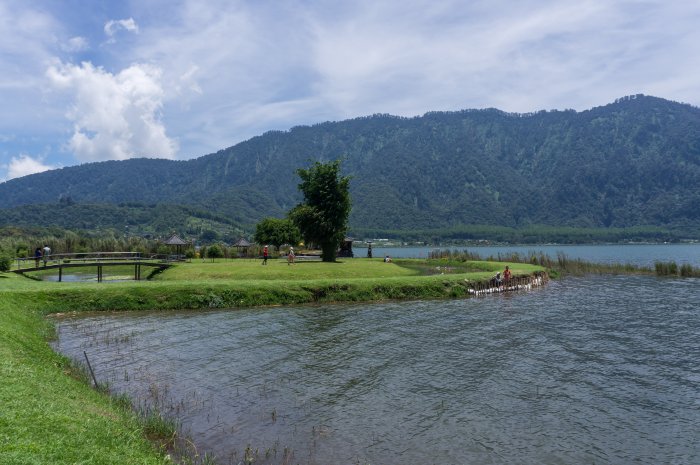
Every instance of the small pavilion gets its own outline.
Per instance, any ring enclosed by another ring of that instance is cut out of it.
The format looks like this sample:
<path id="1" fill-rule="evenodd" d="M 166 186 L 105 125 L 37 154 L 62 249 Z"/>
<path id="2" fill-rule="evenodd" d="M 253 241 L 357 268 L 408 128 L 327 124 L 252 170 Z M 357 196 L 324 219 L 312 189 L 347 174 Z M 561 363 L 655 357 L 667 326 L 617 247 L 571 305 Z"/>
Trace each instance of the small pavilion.
<path id="1" fill-rule="evenodd" d="M 354 255 L 352 247 L 354 239 L 350 237 L 345 237 L 339 248 L 337 257 L 347 257 L 351 258 L 355 256 Z"/>
<path id="2" fill-rule="evenodd" d="M 164 244 L 175 248 L 175 254 L 181 257 L 182 253 L 183 247 L 189 245 L 189 243 L 185 241 L 176 234 L 174 234 L 166 240 Z"/>
<path id="3" fill-rule="evenodd" d="M 237 242 L 233 244 L 233 247 L 236 247 L 238 254 L 239 257 L 243 257 L 247 256 L 247 251 L 252 245 L 249 241 L 244 238 L 240 238 Z"/>

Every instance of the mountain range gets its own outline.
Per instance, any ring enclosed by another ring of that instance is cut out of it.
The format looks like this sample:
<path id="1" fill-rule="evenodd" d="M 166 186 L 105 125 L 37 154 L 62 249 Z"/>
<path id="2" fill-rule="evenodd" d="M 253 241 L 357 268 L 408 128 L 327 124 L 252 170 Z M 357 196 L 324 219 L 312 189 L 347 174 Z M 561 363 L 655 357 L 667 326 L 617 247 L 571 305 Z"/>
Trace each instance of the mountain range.
<path id="1" fill-rule="evenodd" d="M 86 217 L 71 222 L 75 228 L 90 228 L 89 212 L 103 205 L 161 210 L 167 206 L 186 206 L 190 214 L 214 215 L 219 223 L 250 231 L 262 217 L 281 217 L 300 200 L 296 170 L 317 161 L 341 159 L 343 175 L 350 175 L 353 207 L 350 217 L 351 230 L 378 232 L 451 229 L 472 225 L 524 228 L 534 225 L 581 228 L 630 228 L 644 226 L 671 228 L 695 234 L 700 230 L 700 108 L 655 97 L 636 95 L 585 111 L 561 110 L 516 114 L 493 109 L 435 112 L 412 118 L 378 115 L 269 132 L 218 152 L 189 160 L 135 159 L 84 164 L 18 178 L 0 184 L 0 224 L 59 224 L 61 208 L 70 207 L 78 218 L 84 209 Z M 112 228 L 139 223 L 126 214 Z M 53 216 L 27 208 L 52 208 Z M 176 222 L 162 227 L 179 228 Z"/>

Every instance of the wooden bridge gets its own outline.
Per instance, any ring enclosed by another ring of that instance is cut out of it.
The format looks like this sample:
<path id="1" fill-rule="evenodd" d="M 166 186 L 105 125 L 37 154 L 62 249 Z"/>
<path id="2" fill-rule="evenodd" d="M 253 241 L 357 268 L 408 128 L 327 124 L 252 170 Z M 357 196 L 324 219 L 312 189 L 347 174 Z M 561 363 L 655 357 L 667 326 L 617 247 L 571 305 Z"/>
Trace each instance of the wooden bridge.
<path id="1" fill-rule="evenodd" d="M 63 269 L 68 268 L 85 268 L 89 267 L 96 268 L 98 283 L 103 281 L 103 271 L 105 267 L 134 266 L 134 280 L 141 280 L 141 270 L 142 266 L 157 268 L 161 270 L 167 269 L 176 261 L 182 261 L 184 257 L 177 255 L 151 255 L 144 257 L 138 252 L 94 252 L 86 253 L 51 254 L 47 260 L 32 258 L 17 258 L 17 268 L 10 271 L 20 274 L 58 269 L 58 282 L 63 281 Z"/>

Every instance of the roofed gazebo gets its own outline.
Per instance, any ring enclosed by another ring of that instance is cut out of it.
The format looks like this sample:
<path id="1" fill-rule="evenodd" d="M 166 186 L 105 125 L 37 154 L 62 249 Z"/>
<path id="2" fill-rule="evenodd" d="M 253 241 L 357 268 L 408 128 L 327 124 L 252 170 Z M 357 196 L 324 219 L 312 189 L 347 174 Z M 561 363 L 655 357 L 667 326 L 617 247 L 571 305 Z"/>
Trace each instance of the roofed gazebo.
<path id="1" fill-rule="evenodd" d="M 189 243 L 185 241 L 176 234 L 174 234 L 169 238 L 163 242 L 164 244 L 173 247 L 174 245 L 176 255 L 181 256 L 182 254 L 182 250 L 183 246 L 189 245 Z"/>
<path id="2" fill-rule="evenodd" d="M 354 252 L 353 254 L 352 246 L 354 239 L 350 237 L 345 237 L 339 248 L 337 257 L 347 257 L 351 258 L 354 257 Z"/>
<path id="3" fill-rule="evenodd" d="M 236 247 L 239 257 L 243 257 L 247 255 L 247 249 L 251 247 L 252 245 L 249 241 L 244 238 L 240 238 L 237 242 L 233 244 L 233 247 Z"/>

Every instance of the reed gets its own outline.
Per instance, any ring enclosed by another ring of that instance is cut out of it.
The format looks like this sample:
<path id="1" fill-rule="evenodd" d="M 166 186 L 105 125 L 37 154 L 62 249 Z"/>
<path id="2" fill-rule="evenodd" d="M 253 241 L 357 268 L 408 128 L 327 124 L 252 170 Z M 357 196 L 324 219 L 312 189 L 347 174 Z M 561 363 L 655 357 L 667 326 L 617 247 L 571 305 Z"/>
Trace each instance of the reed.
<path id="1" fill-rule="evenodd" d="M 692 265 L 686 263 L 679 266 L 677 263 L 672 261 L 666 262 L 657 261 L 655 264 L 655 272 L 657 276 L 684 277 L 700 277 L 700 268 L 693 267 Z"/>
<path id="2" fill-rule="evenodd" d="M 543 267 L 548 270 L 551 277 L 566 275 L 605 274 L 653 274 L 654 270 L 649 267 L 641 266 L 628 263 L 603 263 L 587 261 L 582 259 L 569 257 L 565 254 L 559 252 L 555 259 L 541 252 L 532 252 L 528 254 L 512 253 L 500 253 L 483 257 L 477 253 L 469 251 L 446 251 L 440 250 L 432 252 L 429 257 L 433 259 L 445 259 L 464 262 L 469 261 L 505 262 L 527 264 Z M 673 265 L 656 263 L 656 275 L 678 274 L 666 272 Z M 687 276 L 692 276 L 692 266 L 691 271 Z"/>

